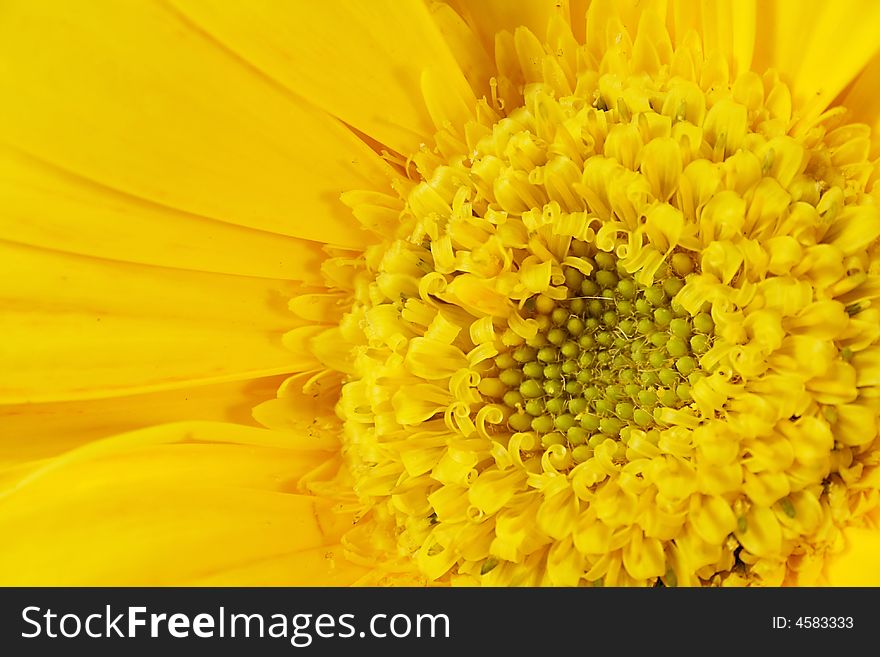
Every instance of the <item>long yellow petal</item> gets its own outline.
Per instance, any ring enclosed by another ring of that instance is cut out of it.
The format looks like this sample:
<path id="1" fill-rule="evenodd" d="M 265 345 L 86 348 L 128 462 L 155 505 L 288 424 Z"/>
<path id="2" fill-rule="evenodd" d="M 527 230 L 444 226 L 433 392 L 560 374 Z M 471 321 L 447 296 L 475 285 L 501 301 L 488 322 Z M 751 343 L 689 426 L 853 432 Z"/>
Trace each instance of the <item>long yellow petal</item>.
<path id="1" fill-rule="evenodd" d="M 99 257 L 170 267 L 254 276 L 295 279 L 313 283 L 321 283 L 319 270 L 323 255 L 320 244 L 185 213 L 101 186 L 11 149 L 0 146 L 0 205 L 3 209 L 0 231 L 5 239 L 43 247 Z"/>
<path id="2" fill-rule="evenodd" d="M 225 584 L 250 584 L 261 578 L 247 566 L 269 559 L 279 559 L 305 551 L 335 546 L 351 522 L 350 516 L 334 512 L 331 502 L 294 492 L 296 479 L 328 458 L 327 453 L 281 447 L 270 432 L 227 425 L 176 424 L 128 434 L 77 450 L 28 476 L 16 486 L 0 495 L 0 533 L 7 538 L 0 543 L 0 582 L 6 585 L 145 585 L 186 584 L 238 570 L 239 578 L 225 578 Z M 277 576 L 290 584 L 301 569 L 314 567 L 314 560 L 289 558 Z M 303 573 L 307 581 L 315 583 L 313 573 Z"/>
<path id="3" fill-rule="evenodd" d="M 473 94 L 422 0 L 347 0 L 319 3 L 257 0 L 245 3 L 195 0 L 172 0 L 178 8 L 206 31 L 273 79 L 368 135 L 405 155 L 416 153 L 421 143 L 430 143 L 435 129 L 419 90 L 422 72 L 429 69 L 448 95 L 464 97 L 473 107 Z"/>
<path id="4" fill-rule="evenodd" d="M 827 583 L 832 586 L 880 586 L 880 560 L 878 556 L 880 552 L 880 528 L 851 528 L 844 531 L 847 545 L 843 552 L 829 560 L 825 572 Z"/>
<path id="5" fill-rule="evenodd" d="M 854 83 L 845 93 L 840 104 L 846 107 L 851 112 L 853 121 L 865 123 L 871 127 L 872 150 L 871 155 L 875 159 L 880 153 L 880 92 L 880 53 L 877 53 Z"/>
<path id="6" fill-rule="evenodd" d="M 877 37 L 880 20 L 880 4 L 872 0 L 839 0 L 831 3 L 821 0 L 777 0 L 766 8 L 762 5 L 756 40 L 758 44 L 756 62 L 761 68 L 775 67 L 792 87 L 793 95 L 802 117 L 809 119 L 818 115 L 852 82 L 880 49 L 880 41 Z"/>
<path id="7" fill-rule="evenodd" d="M 0 108 L 0 140 L 55 166 L 130 195 L 201 216 L 287 235 L 350 246 L 362 245 L 366 236 L 339 200 L 339 193 L 352 189 L 386 189 L 388 170 L 378 156 L 345 127 L 279 87 L 162 4 L 140 0 L 122 3 L 106 0 L 81 4 L 54 0 L 12 0 L 4 2 L 0 24 L 0 88 L 6 90 Z"/>
<path id="8" fill-rule="evenodd" d="M 310 355 L 290 353 L 282 344 L 282 334 L 299 322 L 286 308 L 286 301 L 297 288 L 291 282 L 158 268 L 65 254 L 0 242 L 0 260 L 3 264 L 0 293 L 4 311 L 0 316 L 0 370 L 4 373 L 0 386 L 0 403 L 17 403 L 94 398 L 184 386 L 192 382 L 214 382 L 246 379 L 307 369 L 316 363 Z"/>
<path id="9" fill-rule="evenodd" d="M 77 401 L 0 406 L 0 426 L 4 427 L 0 440 L 0 468 L 43 460 L 93 441 L 128 431 L 182 420 L 222 421 L 240 424 L 253 424 L 252 407 L 273 397 L 284 377 L 275 376 L 251 380 L 181 388 L 137 395 Z"/>

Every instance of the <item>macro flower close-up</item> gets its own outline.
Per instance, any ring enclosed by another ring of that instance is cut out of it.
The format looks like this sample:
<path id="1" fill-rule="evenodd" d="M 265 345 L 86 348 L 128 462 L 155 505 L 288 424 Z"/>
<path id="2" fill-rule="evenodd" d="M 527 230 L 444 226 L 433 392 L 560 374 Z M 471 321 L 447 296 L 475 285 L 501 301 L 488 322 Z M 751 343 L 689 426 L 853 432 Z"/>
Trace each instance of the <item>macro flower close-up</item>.
<path id="1" fill-rule="evenodd" d="M 2 0 L 0 18 L 0 585 L 490 586 L 878 586 L 880 578 L 880 1 L 759 0 L 253 0 Z"/>

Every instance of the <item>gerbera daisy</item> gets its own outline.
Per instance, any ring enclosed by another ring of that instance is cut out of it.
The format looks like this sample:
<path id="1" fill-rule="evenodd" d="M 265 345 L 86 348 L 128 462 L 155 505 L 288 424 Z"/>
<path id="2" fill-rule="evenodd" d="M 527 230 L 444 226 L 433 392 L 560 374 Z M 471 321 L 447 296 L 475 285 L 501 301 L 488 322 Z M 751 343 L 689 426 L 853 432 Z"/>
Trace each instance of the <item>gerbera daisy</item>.
<path id="1" fill-rule="evenodd" d="M 880 534 L 874 525 L 880 485 L 880 250 L 878 2 L 529 1 L 209 2 L 184 0 L 80 3 L 8 0 L 0 12 L 0 213 L 3 298 L 0 400 L 0 581 L 7 584 L 245 584 L 686 585 L 875 584 L 880 582 Z"/>

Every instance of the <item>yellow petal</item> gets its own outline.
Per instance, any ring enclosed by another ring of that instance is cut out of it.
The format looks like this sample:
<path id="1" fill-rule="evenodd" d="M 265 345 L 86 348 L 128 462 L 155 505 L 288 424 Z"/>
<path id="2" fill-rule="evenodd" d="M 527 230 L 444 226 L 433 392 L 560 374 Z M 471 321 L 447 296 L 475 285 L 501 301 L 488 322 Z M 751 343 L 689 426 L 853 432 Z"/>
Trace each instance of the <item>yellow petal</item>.
<path id="1" fill-rule="evenodd" d="M 6 1 L 0 26 L 0 87 L 9 90 L 0 106 L 0 139 L 63 170 L 136 197 L 204 217 L 292 236 L 346 245 L 361 245 L 365 236 L 338 198 L 343 190 L 386 187 L 387 171 L 379 157 L 343 126 L 273 84 L 164 5 L 140 0 L 125 3 L 99 2 L 80 7 L 65 2 Z"/>
<path id="2" fill-rule="evenodd" d="M 756 63 L 759 69 L 773 67 L 779 70 L 786 82 L 791 83 L 794 98 L 802 116 L 809 118 L 817 116 L 851 83 L 880 49 L 877 33 L 880 22 L 880 4 L 872 0 L 842 0 L 831 2 L 820 0 L 777 0 L 766 10 L 770 15 L 759 20 L 757 38 L 760 50 Z"/>
<path id="3" fill-rule="evenodd" d="M 4 584 L 51 585 L 181 585 L 236 570 L 242 579 L 226 578 L 224 583 L 247 584 L 266 577 L 246 566 L 268 559 L 282 559 L 300 552 L 334 546 L 351 523 L 351 517 L 334 513 L 330 501 L 292 493 L 297 478 L 326 458 L 328 454 L 281 447 L 270 432 L 227 425 L 193 424 L 164 425 L 120 436 L 77 450 L 30 475 L 0 498 L 0 532 L 23 540 L 3 541 L 0 547 L 0 581 Z M 278 573 L 281 580 L 292 581 L 299 568 L 314 566 L 314 560 L 287 559 L 288 570 Z M 306 572 L 304 580 L 314 582 L 314 577 Z"/>
<path id="4" fill-rule="evenodd" d="M 494 52 L 495 34 L 503 29 L 512 33 L 517 27 L 524 26 L 540 39 L 544 40 L 551 17 L 558 15 L 568 21 L 568 13 L 563 3 L 556 0 L 518 0 L 514 3 L 507 0 L 481 0 L 477 2 L 469 2 L 465 0 L 455 0 L 451 3 L 480 36 L 485 48 L 489 53 Z M 584 24 L 584 13 L 579 16 L 572 15 L 573 23 Z"/>
<path id="5" fill-rule="evenodd" d="M 880 586 L 880 529 L 874 528 L 850 528 L 844 531 L 846 546 L 843 552 L 829 559 L 826 566 L 825 574 L 827 583 L 832 586 Z"/>
<path id="6" fill-rule="evenodd" d="M 324 110 L 401 153 L 409 155 L 418 151 L 420 143 L 428 143 L 435 130 L 419 91 L 422 71 L 429 70 L 438 75 L 447 94 L 473 99 L 473 94 L 425 4 L 418 0 L 337 1 L 319 4 L 265 0 L 241 3 L 175 0 L 174 4 L 204 30 L 271 78 Z"/>
<path id="7" fill-rule="evenodd" d="M 861 74 L 846 92 L 840 104 L 850 110 L 853 120 L 865 123 L 871 127 L 872 149 L 871 155 L 875 159 L 880 152 L 880 95 L 876 92 L 880 84 L 880 53 L 878 53 L 865 68 Z"/>
<path id="8" fill-rule="evenodd" d="M 89 442 L 123 432 L 169 422 L 188 420 L 233 422 L 239 424 L 253 423 L 250 408 L 274 395 L 283 378 L 276 376 L 246 381 L 239 381 L 104 399 L 33 404 L 0 405 L 0 423 L 3 427 L 3 438 L 0 442 L 0 467 L 52 457 Z"/>
<path id="9" fill-rule="evenodd" d="M 695 30 L 701 37 L 704 51 L 707 55 L 715 51 L 729 60 L 733 64 L 732 71 L 735 75 L 749 70 L 752 60 L 756 36 L 756 4 L 754 0 L 673 0 L 670 12 L 677 45 L 682 45 L 689 30 Z"/>
<path id="10" fill-rule="evenodd" d="M 298 323 L 283 303 L 298 288 L 289 282 L 158 268 L 65 254 L 0 242 L 0 297 L 5 308 L 0 318 L 0 368 L 4 373 L 0 388 L 0 401 L 7 403 L 42 402 L 102 397 L 178 387 L 197 381 L 204 383 L 246 379 L 288 372 L 315 362 L 309 355 L 287 352 L 280 336 Z"/>
<path id="11" fill-rule="evenodd" d="M 2 232 L 5 239 L 37 246 L 112 259 L 178 268 L 276 278 L 289 278 L 315 283 L 322 283 L 319 268 L 324 256 L 318 243 L 253 229 L 182 212 L 101 186 L 11 149 L 0 146 L 0 204 L 3 208 Z"/>

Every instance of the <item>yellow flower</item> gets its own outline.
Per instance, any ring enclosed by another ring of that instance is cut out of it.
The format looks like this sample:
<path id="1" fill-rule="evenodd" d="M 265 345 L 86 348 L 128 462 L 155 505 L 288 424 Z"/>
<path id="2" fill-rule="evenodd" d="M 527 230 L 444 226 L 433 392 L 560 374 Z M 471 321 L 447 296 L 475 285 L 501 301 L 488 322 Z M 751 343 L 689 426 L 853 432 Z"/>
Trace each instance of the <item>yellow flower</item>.
<path id="1" fill-rule="evenodd" d="M 208 2 L 184 0 L 80 3 L 9 0 L 0 11 L 0 242 L 3 298 L 0 400 L 0 582 L 7 584 L 294 584 L 683 585 L 878 584 L 880 473 L 880 189 L 876 156 L 880 153 L 880 4 L 863 0 L 843 3 L 492 1 Z"/>

